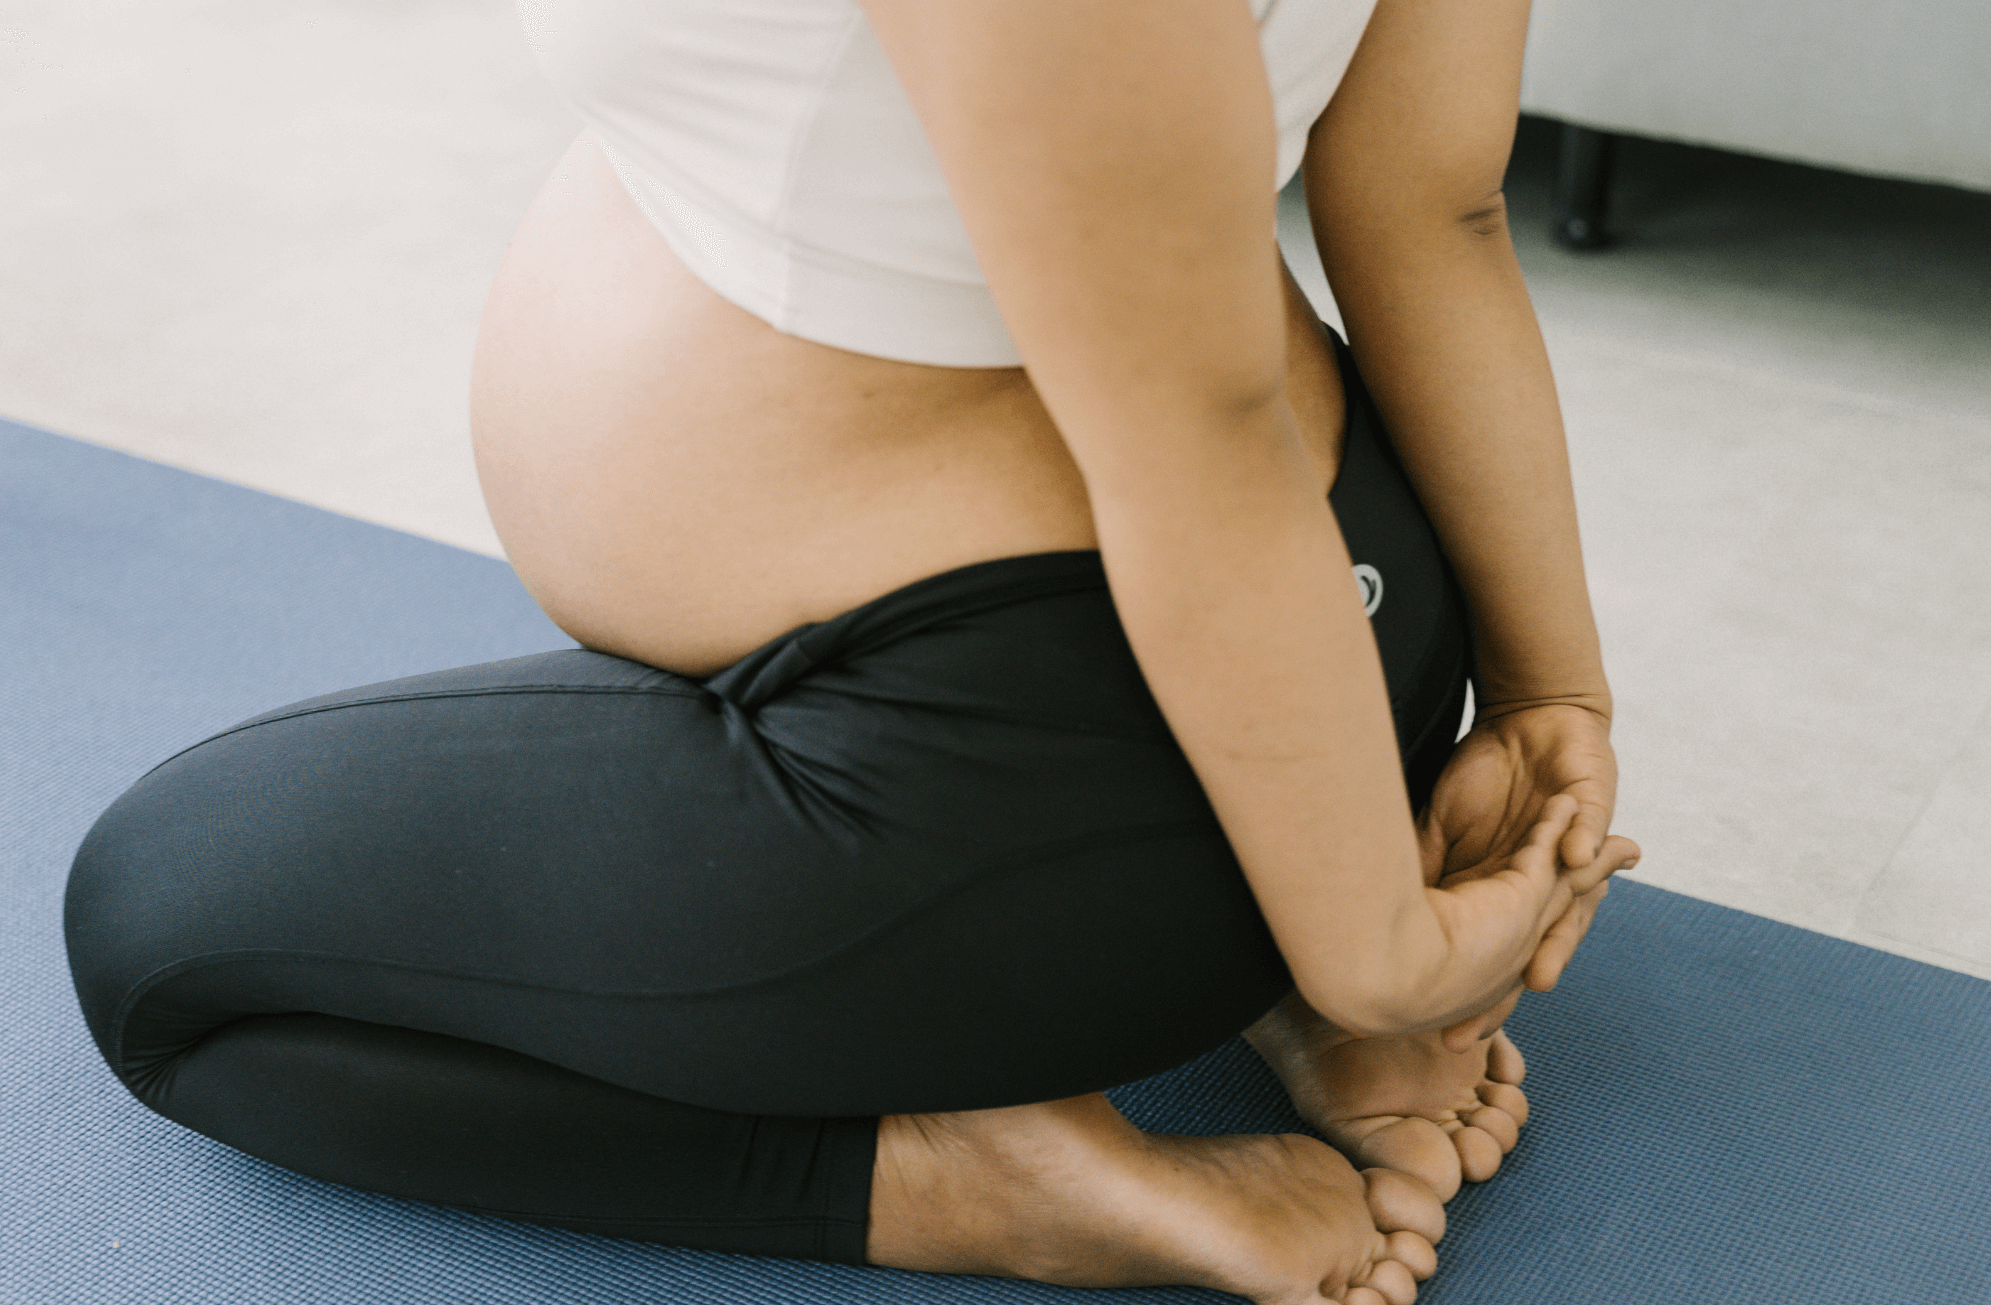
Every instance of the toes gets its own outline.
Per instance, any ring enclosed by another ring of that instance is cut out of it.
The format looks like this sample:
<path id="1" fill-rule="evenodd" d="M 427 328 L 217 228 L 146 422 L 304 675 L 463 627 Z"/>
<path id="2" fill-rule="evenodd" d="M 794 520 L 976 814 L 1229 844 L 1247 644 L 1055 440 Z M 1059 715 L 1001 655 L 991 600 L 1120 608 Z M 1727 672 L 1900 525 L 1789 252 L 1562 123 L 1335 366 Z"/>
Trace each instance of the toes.
<path id="1" fill-rule="evenodd" d="M 1525 1060 L 1519 1049 L 1507 1036 L 1504 1031 L 1497 1031 L 1490 1040 L 1488 1052 L 1487 1077 L 1498 1082 L 1517 1085 L 1523 1081 L 1526 1069 Z"/>
<path id="2" fill-rule="evenodd" d="M 1476 1127 L 1465 1127 L 1452 1134 L 1451 1140 L 1459 1156 L 1461 1170 L 1466 1181 L 1483 1182 L 1491 1178 L 1499 1169 L 1503 1153 L 1498 1142 L 1488 1132 Z"/>
<path id="3" fill-rule="evenodd" d="M 1462 1181 L 1458 1152 L 1438 1125 L 1426 1119 L 1410 1118 L 1396 1121 L 1368 1135 L 1354 1149 L 1358 1159 L 1364 1166 L 1396 1170 L 1422 1180 L 1441 1201 L 1448 1200 L 1457 1193 Z"/>
<path id="4" fill-rule="evenodd" d="M 1384 1168 L 1370 1168 L 1362 1171 L 1369 1211 L 1378 1230 L 1387 1234 L 1403 1232 L 1413 1233 L 1434 1244 L 1443 1238 L 1446 1222 L 1443 1205 L 1422 1180 L 1407 1174 Z"/>
<path id="5" fill-rule="evenodd" d="M 1371 1266 L 1361 1278 L 1358 1286 L 1352 1288 L 1343 1301 L 1350 1303 L 1364 1299 L 1354 1293 L 1365 1291 L 1375 1293 L 1377 1299 L 1390 1305 L 1413 1305 L 1417 1292 L 1415 1280 L 1405 1266 L 1392 1260 L 1383 1260 Z"/>
<path id="6" fill-rule="evenodd" d="M 1388 1234 L 1385 1253 L 1391 1259 L 1403 1265 L 1415 1281 L 1422 1281 L 1432 1276 L 1437 1270 L 1437 1257 L 1431 1243 L 1416 1233 L 1401 1231 Z"/>
<path id="7" fill-rule="evenodd" d="M 1384 1296 L 1367 1286 L 1350 1288 L 1347 1293 L 1339 1298 L 1340 1305 L 1391 1305 Z"/>
<path id="8" fill-rule="evenodd" d="M 1503 1155 L 1512 1151 L 1518 1140 L 1518 1125 L 1514 1118 L 1505 1111 L 1493 1106 L 1484 1106 L 1465 1115 L 1465 1120 L 1469 1125 L 1486 1133 L 1494 1139 Z"/>
<path id="9" fill-rule="evenodd" d="M 1519 1088 L 1507 1083 L 1497 1082 L 1487 1082 L 1480 1085 L 1478 1095 L 1481 1101 L 1506 1113 L 1518 1127 L 1526 1126 L 1529 1110 L 1526 1094 Z"/>

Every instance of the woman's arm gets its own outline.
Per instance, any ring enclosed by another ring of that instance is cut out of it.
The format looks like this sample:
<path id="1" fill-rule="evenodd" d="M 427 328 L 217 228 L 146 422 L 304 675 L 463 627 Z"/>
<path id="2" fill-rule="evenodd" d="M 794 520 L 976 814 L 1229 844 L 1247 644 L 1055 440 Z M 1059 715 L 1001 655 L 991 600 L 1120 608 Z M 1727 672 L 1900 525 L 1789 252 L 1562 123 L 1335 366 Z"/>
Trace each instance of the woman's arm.
<path id="1" fill-rule="evenodd" d="M 1530 716 L 1529 733 L 1550 726 L 1573 747 L 1586 755 L 1582 776 L 1548 765 L 1581 808 L 1560 853 L 1572 867 L 1595 857 L 1609 827 L 1616 779 L 1607 738 L 1612 707 L 1585 581 L 1562 424 L 1546 352 L 1506 228 L 1501 188 L 1515 130 L 1527 0 L 1380 0 L 1345 80 L 1311 136 L 1303 174 L 1316 241 L 1352 345 L 1422 500 L 1467 591 L 1475 628 L 1477 717 L 1482 722 L 1553 703 L 1566 710 Z M 1508 812 L 1509 838 L 1534 821 L 1545 793 L 1526 811 Z M 1493 819 L 1478 834 L 1491 839 Z"/>
<path id="2" fill-rule="evenodd" d="M 1310 216 L 1325 271 L 1363 370 L 1440 536 L 1472 599 L 1479 652 L 1478 685 L 1488 704 L 1568 702 L 1609 715 L 1610 705 L 1584 579 L 1561 419 L 1545 349 L 1506 228 L 1502 187 L 1516 122 L 1528 0 L 1380 0 L 1343 83 L 1311 134 L 1303 168 Z"/>
<path id="3" fill-rule="evenodd" d="M 1147 680 L 1210 797 L 1303 994 L 1324 1014 L 1355 1031 L 1386 1032 L 1451 1023 L 1500 999 L 1548 926 L 1584 888 L 1552 873 L 1517 870 L 1447 893 L 1425 888 L 1373 640 L 1348 578 L 1350 561 L 1324 497 L 1324 476 L 1298 436 L 1284 397 L 1284 324 L 1274 222 L 1274 122 L 1255 25 L 1245 0 L 866 0 L 865 10 L 925 126 L 990 286 L 1032 379 L 1084 474 L 1117 608 Z"/>
<path id="4" fill-rule="evenodd" d="M 1618 777 L 1608 733 L 1612 709 L 1585 583 L 1561 419 L 1545 351 L 1506 228 L 1501 188 L 1515 130 L 1527 0 L 1380 0 L 1347 76 L 1310 138 L 1303 172 L 1317 246 L 1355 351 L 1422 500 L 1467 590 L 1475 627 L 1477 720 L 1439 782 L 1421 830 L 1428 878 L 1474 873 L 1529 837 L 1553 798 L 1575 802 L 1576 813 L 1556 846 L 1562 867 L 1636 863 L 1637 846 L 1609 834 Z M 1601 881 L 1552 927 L 1524 974 L 1529 988 L 1553 987 L 1604 896 Z M 1501 1003 L 1446 1034 L 1457 1045 L 1492 1032 L 1510 1009 L 1519 987 Z"/>

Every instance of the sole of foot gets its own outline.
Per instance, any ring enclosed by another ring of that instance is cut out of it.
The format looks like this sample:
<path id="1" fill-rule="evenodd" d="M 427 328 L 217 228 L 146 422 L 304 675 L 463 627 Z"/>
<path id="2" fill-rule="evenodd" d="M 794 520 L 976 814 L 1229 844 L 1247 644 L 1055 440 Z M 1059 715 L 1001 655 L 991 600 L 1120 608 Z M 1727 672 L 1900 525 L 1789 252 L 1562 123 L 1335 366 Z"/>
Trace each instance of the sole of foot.
<path id="1" fill-rule="evenodd" d="M 1462 1054 L 1446 1050 L 1437 1032 L 1402 1038 L 1353 1040 L 1323 1019 L 1294 994 L 1244 1035 L 1283 1082 L 1298 1112 L 1336 1148 L 1360 1165 L 1389 1167 L 1419 1177 L 1443 1200 L 1450 1200 L 1465 1181 L 1484 1182 L 1497 1172 L 1528 1119 L 1528 1101 L 1520 1088 L 1526 1064 L 1518 1048 L 1500 1031 Z"/>
<path id="2" fill-rule="evenodd" d="M 1087 1288 L 1194 1284 L 1242 1295 L 1261 1305 L 1411 1305 L 1417 1284 L 1436 1270 L 1434 1244 L 1444 1232 L 1443 1205 L 1419 1179 L 1379 1168 L 1361 1174 L 1330 1147 L 1304 1135 L 1189 1137 L 1143 1134 L 1099 1094 L 1057 1102 L 954 1114 L 885 1116 L 880 1122 L 867 1251 L 873 1264 L 935 1272 L 989 1274 Z"/>

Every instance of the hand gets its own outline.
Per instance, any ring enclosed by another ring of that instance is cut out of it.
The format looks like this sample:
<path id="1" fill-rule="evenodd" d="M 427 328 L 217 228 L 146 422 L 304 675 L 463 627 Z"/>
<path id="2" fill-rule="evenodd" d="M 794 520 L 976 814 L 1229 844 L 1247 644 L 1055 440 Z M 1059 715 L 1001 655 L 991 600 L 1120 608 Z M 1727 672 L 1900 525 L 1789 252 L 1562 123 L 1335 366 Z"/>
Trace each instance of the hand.
<path id="1" fill-rule="evenodd" d="M 1551 798 L 1564 793 L 1577 803 L 1576 814 L 1557 843 L 1558 860 L 1565 871 L 1609 872 L 1635 864 L 1640 850 L 1630 840 L 1607 835 L 1615 801 L 1616 767 L 1605 716 L 1572 703 L 1509 708 L 1487 703 L 1441 775 L 1418 832 L 1428 883 L 1471 877 L 1525 840 Z M 1512 1010 L 1523 988 L 1544 992 L 1554 986 L 1588 928 L 1609 884 L 1603 883 L 1576 897 L 1569 909 L 1545 934 L 1518 987 L 1486 1013 L 1446 1030 L 1446 1043 L 1461 1049 L 1493 1032 Z"/>
<path id="2" fill-rule="evenodd" d="M 1491 1035 L 1518 999 L 1551 932 L 1581 934 L 1610 874 L 1634 857 L 1637 849 L 1627 838 L 1606 837 L 1599 857 L 1577 871 L 1561 866 L 1558 851 L 1578 810 L 1577 800 L 1567 794 L 1556 794 L 1543 804 L 1541 818 L 1524 832 L 1518 848 L 1448 876 L 1426 891 L 1447 942 L 1446 976 L 1427 980 L 1434 1006 L 1453 1013 L 1424 1027 L 1442 1026 L 1445 1046 L 1462 1053 L 1478 1038 Z"/>
<path id="3" fill-rule="evenodd" d="M 1588 929 L 1598 906 L 1611 888 L 1607 878 L 1591 890 L 1576 897 L 1567 911 L 1547 930 L 1523 974 L 1522 979 L 1505 998 L 1481 1014 L 1443 1029 L 1441 1036 L 1444 1046 L 1456 1053 L 1463 1053 L 1475 1043 L 1491 1037 L 1512 1013 L 1524 991 L 1550 991 Z M 1611 866 L 1602 858 L 1585 874 L 1610 873 L 1634 863 L 1635 859 Z M 1626 843 L 1630 840 L 1610 839 L 1607 844 Z"/>
<path id="4" fill-rule="evenodd" d="M 1438 781 L 1419 830 L 1428 883 L 1515 851 L 1540 816 L 1548 800 L 1559 793 L 1568 793 L 1578 804 L 1577 814 L 1558 844 L 1562 867 L 1576 870 L 1598 859 L 1614 811 L 1617 771 L 1607 718 L 1587 708 L 1562 703 L 1512 709 L 1489 704 L 1480 711 L 1472 729 L 1461 739 Z"/>

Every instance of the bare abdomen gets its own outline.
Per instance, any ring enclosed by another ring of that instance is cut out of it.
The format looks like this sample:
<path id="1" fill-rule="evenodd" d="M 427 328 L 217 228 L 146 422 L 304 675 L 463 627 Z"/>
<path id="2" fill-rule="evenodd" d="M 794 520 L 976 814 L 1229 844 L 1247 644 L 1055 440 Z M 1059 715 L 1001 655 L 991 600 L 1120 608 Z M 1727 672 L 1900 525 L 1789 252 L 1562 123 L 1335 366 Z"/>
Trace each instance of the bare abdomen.
<path id="1" fill-rule="evenodd" d="M 960 369 L 893 362 L 788 337 L 718 296 L 684 268 L 633 202 L 597 147 L 584 135 L 569 151 L 523 221 L 494 283 L 479 333 L 472 378 L 471 417 L 479 473 L 493 520 L 511 561 L 538 603 L 580 644 L 689 674 L 711 673 L 799 623 L 821 620 L 931 574 L 995 557 L 1097 546 L 1082 479 L 1022 368 Z M 1295 396 L 1296 411 L 1333 407 L 1331 441 L 1338 447 L 1338 384 L 1316 339 L 1328 376 Z"/>

